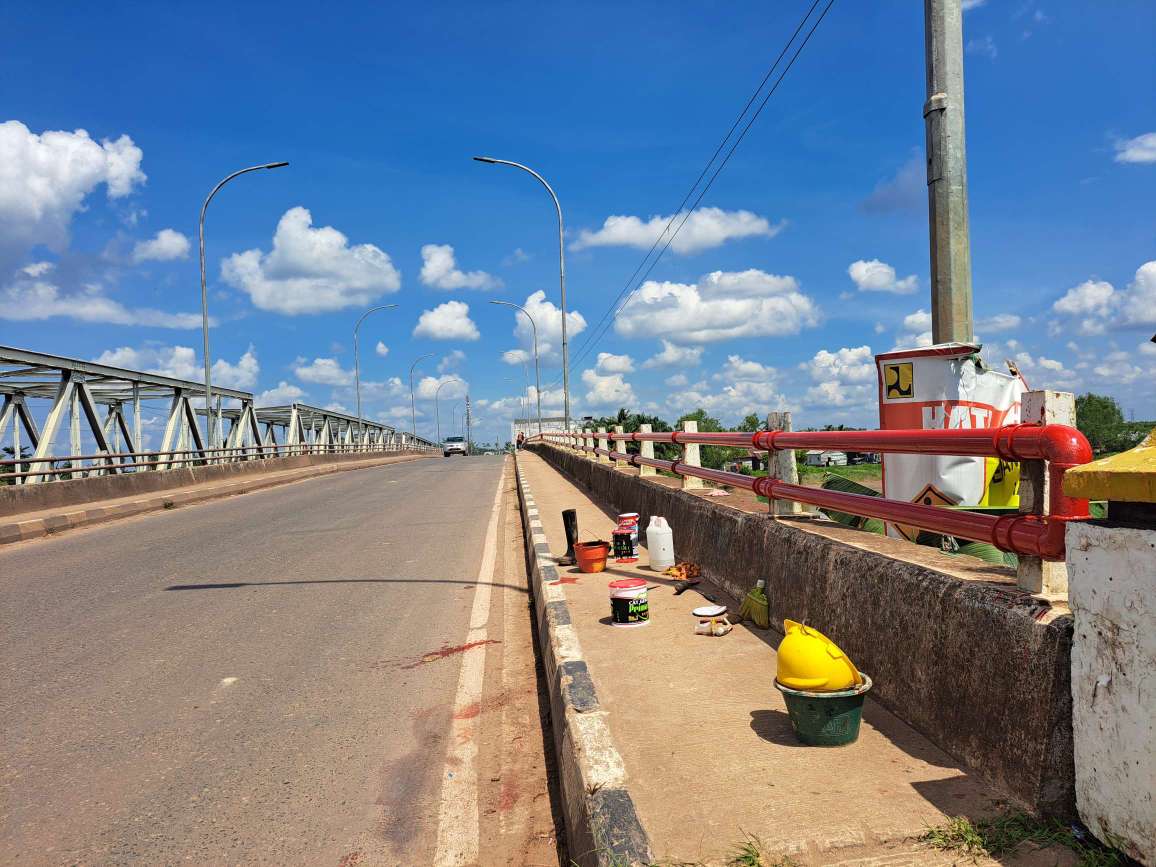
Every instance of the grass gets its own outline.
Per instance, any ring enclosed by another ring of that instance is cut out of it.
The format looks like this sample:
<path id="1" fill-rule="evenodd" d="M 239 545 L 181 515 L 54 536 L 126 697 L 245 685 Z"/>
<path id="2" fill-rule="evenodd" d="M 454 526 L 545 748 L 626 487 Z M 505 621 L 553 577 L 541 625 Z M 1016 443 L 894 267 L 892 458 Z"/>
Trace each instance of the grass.
<path id="1" fill-rule="evenodd" d="M 1071 828 L 1057 821 L 1040 820 L 1023 813 L 1011 813 L 975 823 L 965 817 L 957 817 L 940 826 L 929 828 L 921 840 L 936 849 L 960 852 L 974 857 L 985 856 L 996 858 L 1010 853 L 1026 842 L 1043 847 L 1062 846 L 1070 849 L 1078 856 L 1080 867 L 1123 867 L 1127 862 L 1124 856 L 1115 850 L 1103 846 L 1089 836 L 1084 839 L 1078 838 Z"/>
<path id="2" fill-rule="evenodd" d="M 807 466 L 800 464 L 797 469 L 801 480 L 809 476 L 822 476 L 828 473 L 857 481 L 874 480 L 882 480 L 882 464 L 860 464 L 844 466 L 818 467 Z"/>

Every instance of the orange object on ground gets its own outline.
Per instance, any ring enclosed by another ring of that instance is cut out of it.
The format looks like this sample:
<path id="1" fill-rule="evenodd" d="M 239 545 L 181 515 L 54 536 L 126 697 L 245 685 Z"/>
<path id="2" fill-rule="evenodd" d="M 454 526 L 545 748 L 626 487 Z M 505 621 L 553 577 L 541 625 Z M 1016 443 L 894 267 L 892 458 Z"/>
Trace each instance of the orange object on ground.
<path id="1" fill-rule="evenodd" d="M 589 542 L 577 542 L 574 546 L 575 554 L 580 571 L 584 573 L 596 573 L 604 571 L 610 548 L 609 543 L 601 540 Z"/>

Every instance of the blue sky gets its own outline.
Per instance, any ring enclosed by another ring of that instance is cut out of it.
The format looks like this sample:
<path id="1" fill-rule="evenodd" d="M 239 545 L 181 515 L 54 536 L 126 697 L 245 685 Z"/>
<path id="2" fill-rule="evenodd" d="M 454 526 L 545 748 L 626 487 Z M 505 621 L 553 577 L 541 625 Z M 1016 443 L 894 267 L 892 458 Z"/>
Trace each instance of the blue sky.
<path id="1" fill-rule="evenodd" d="M 206 193 L 226 173 L 254 163 L 289 159 L 291 167 L 239 177 L 213 201 L 207 226 L 213 352 L 221 381 L 267 396 L 353 410 L 351 329 L 372 304 L 400 305 L 365 321 L 361 357 L 366 415 L 408 425 L 408 365 L 425 352 L 423 395 L 449 375 L 468 381 L 486 440 L 503 431 L 517 405 L 528 333 L 494 298 L 532 306 L 549 347 L 542 375 L 546 403 L 558 404 L 556 226 L 546 193 L 526 174 L 469 160 L 481 152 L 533 165 L 552 182 L 566 211 L 569 306 L 589 325 L 570 339 L 573 359 L 654 238 L 653 217 L 669 217 L 809 3 L 368 4 L 321 8 L 314 4 L 8 4 L 0 26 L 0 343 L 199 377 L 200 349 L 196 216 Z M 727 420 L 780 407 L 793 408 L 802 424 L 875 423 L 873 353 L 926 340 L 929 290 L 926 205 L 922 175 L 923 27 L 919 3 L 838 1 L 788 77 L 643 291 L 571 371 L 574 414 L 610 412 L 622 404 L 672 417 L 701 405 Z M 971 0 L 965 18 L 968 155 L 977 332 L 994 363 L 1015 357 L 1033 386 L 1113 393 L 1138 418 L 1156 415 L 1156 275 L 1156 6 L 1140 0 L 1103 4 Z M 433 403 L 420 400 L 419 431 L 433 433 Z M 459 386 L 441 391 L 446 416 Z"/>

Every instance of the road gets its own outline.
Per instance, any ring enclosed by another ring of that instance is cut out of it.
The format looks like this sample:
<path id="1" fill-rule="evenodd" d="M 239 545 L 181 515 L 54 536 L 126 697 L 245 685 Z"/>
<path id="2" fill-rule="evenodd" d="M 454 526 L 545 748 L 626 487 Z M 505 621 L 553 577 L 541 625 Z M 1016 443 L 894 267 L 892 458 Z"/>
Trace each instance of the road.
<path id="1" fill-rule="evenodd" d="M 355 865 L 448 863 L 477 845 L 480 864 L 558 863 L 534 668 L 512 479 L 502 457 L 428 460 L 349 472 L 6 547 L 0 554 L 2 774 L 0 785 L 0 863 L 242 863 Z M 493 587 L 477 584 L 490 560 Z"/>

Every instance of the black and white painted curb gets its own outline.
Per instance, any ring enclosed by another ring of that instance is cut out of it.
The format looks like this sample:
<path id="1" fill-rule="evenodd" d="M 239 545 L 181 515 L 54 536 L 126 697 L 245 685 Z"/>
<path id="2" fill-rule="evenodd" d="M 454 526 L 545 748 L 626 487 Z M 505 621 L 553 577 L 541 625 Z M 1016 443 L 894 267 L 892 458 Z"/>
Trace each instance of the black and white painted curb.
<path id="1" fill-rule="evenodd" d="M 605 710 L 601 709 L 570 615 L 566 600 L 535 501 L 517 462 L 517 480 L 531 586 L 538 625 L 538 639 L 549 686 L 555 750 L 558 760 L 570 859 L 583 867 L 617 867 L 628 864 L 649 864 L 652 860 L 648 838 L 640 822 L 627 786 L 623 761 L 611 737 Z"/>

